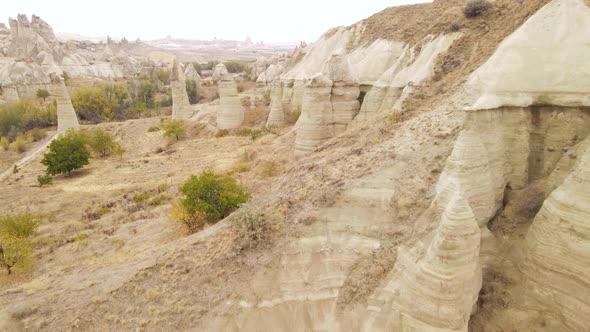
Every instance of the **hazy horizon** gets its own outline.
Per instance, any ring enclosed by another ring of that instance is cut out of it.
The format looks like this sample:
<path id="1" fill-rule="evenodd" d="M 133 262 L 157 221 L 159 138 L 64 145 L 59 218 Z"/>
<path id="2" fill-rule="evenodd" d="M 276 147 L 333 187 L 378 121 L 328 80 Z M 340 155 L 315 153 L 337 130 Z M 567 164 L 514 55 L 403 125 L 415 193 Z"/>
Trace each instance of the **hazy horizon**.
<path id="1" fill-rule="evenodd" d="M 106 37 L 150 40 L 164 38 L 169 35 L 175 38 L 210 40 L 215 38 L 229 40 L 245 40 L 248 35 L 254 42 L 262 41 L 272 43 L 305 41 L 312 42 L 331 27 L 351 25 L 388 7 L 406 4 L 429 2 L 425 0 L 376 0 L 369 2 L 355 2 L 345 3 L 333 0 L 323 1 L 301 0 L 297 2 L 283 3 L 265 0 L 252 0 L 247 3 L 225 0 L 211 1 L 203 4 L 193 3 L 183 3 L 179 0 L 171 0 L 155 4 L 154 0 L 142 1 L 141 3 L 106 0 L 101 1 L 99 6 L 90 6 L 84 2 L 29 0 L 11 1 L 2 5 L 4 14 L 16 19 L 17 14 L 37 15 L 52 26 L 54 32 L 75 34 L 87 37 Z M 8 24 L 8 17 L 4 17 L 0 22 Z"/>

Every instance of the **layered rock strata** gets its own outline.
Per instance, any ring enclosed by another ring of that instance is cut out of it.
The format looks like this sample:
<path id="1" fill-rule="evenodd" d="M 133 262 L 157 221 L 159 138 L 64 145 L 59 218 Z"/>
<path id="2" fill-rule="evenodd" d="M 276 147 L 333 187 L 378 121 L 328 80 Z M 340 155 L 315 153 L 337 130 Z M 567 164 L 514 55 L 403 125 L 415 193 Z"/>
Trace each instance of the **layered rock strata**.
<path id="1" fill-rule="evenodd" d="M 272 84 L 271 93 L 271 106 L 269 115 L 267 120 L 266 127 L 280 127 L 285 125 L 286 121 L 285 114 L 282 106 L 281 99 L 283 91 L 283 87 L 280 81 L 276 81 Z"/>
<path id="2" fill-rule="evenodd" d="M 234 129 L 239 127 L 242 123 L 244 119 L 244 110 L 241 103 L 234 78 L 229 74 L 224 74 L 219 79 L 219 94 L 220 98 L 218 107 L 217 124 L 218 129 Z M 227 72 L 221 63 L 218 67 L 220 72 Z"/>
<path id="3" fill-rule="evenodd" d="M 397 302 L 401 313 L 401 323 L 403 331 L 426 331 L 436 329 L 440 331 L 467 331 L 467 325 L 473 307 L 477 300 L 482 281 L 481 266 L 479 261 L 480 239 L 480 230 L 467 201 L 459 196 L 454 196 L 450 202 L 446 210 L 423 259 L 416 263 L 410 262 L 403 271 Z"/>

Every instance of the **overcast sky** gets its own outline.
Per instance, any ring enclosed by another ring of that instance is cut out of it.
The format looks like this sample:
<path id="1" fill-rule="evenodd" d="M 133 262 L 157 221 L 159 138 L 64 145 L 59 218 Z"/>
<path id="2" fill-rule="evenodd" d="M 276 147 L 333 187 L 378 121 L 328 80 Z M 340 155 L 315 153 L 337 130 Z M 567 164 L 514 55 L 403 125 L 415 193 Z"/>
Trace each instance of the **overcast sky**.
<path id="1" fill-rule="evenodd" d="M 73 33 L 91 37 L 107 36 L 148 39 L 162 38 L 168 36 L 191 39 L 211 39 L 215 37 L 222 39 L 243 40 L 249 35 L 254 41 L 277 42 L 295 42 L 300 40 L 313 41 L 329 28 L 342 25 L 349 25 L 391 6 L 429 1 L 421 0 L 293 0 L 289 1 L 271 0 L 222 0 L 192 1 L 170 0 L 101 0 L 95 1 L 73 0 L 1 0 L 2 17 L 0 22 L 8 23 L 8 16 L 16 18 L 17 14 L 38 15 L 52 26 L 55 32 Z"/>

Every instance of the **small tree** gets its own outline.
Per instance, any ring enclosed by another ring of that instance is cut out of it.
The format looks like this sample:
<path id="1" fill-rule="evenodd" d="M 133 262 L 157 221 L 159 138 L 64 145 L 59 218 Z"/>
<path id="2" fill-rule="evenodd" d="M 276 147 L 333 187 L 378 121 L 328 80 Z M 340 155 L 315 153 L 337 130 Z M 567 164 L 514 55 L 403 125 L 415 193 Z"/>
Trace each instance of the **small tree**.
<path id="1" fill-rule="evenodd" d="M 109 156 L 114 151 L 116 143 L 110 133 L 100 128 L 97 128 L 89 135 L 88 140 L 88 144 L 94 152 L 102 157 Z"/>
<path id="2" fill-rule="evenodd" d="M 31 238 L 37 231 L 40 222 L 37 216 L 27 212 L 22 214 L 12 215 L 8 215 L 0 218 L 0 266 L 4 267 L 9 275 L 12 274 L 12 269 L 18 265 L 24 265 L 30 258 L 32 253 Z"/>
<path id="3" fill-rule="evenodd" d="M 0 140 L 0 147 L 5 151 L 9 149 L 9 143 L 8 138 L 4 137 L 1 137 Z"/>
<path id="4" fill-rule="evenodd" d="M 43 99 L 44 102 L 48 96 L 49 98 L 50 94 L 47 90 L 43 89 L 38 89 L 36 92 L 36 96 L 39 98 Z"/>
<path id="5" fill-rule="evenodd" d="M 127 152 L 126 148 L 119 142 L 115 142 L 113 150 L 113 154 L 114 154 L 120 157 L 121 161 L 123 159 L 123 155 Z"/>
<path id="6" fill-rule="evenodd" d="M 181 138 L 186 136 L 186 127 L 184 121 L 179 119 L 180 120 L 173 120 L 166 122 L 162 124 L 163 134 L 164 137 L 175 137 L 177 141 Z"/>
<path id="7" fill-rule="evenodd" d="M 41 162 L 41 163 L 47 167 L 47 174 L 51 175 L 64 174 L 68 174 L 72 171 L 81 168 L 89 163 L 90 154 L 86 146 L 84 136 L 71 129 L 64 135 L 59 137 L 51 142 L 49 146 L 49 152 L 45 154 Z"/>

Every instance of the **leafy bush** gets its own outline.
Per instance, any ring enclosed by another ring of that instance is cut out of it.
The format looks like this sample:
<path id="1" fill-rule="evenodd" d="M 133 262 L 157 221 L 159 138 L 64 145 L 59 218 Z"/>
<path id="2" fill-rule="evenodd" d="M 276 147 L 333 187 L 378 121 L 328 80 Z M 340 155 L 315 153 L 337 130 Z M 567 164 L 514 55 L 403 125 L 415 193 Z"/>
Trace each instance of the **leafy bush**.
<path id="1" fill-rule="evenodd" d="M 466 18 L 472 18 L 483 14 L 488 11 L 491 7 L 491 3 L 486 0 L 471 0 L 466 6 L 463 11 Z"/>
<path id="2" fill-rule="evenodd" d="M 171 72 L 172 71 L 161 68 L 160 68 L 156 70 L 154 74 L 154 78 L 159 81 L 166 85 L 168 85 L 170 84 L 171 76 Z"/>
<path id="3" fill-rule="evenodd" d="M 43 187 L 44 185 L 48 185 L 52 183 L 52 178 L 50 175 L 46 174 L 45 175 L 41 175 L 37 177 L 38 183 L 39 183 L 39 187 Z"/>
<path id="4" fill-rule="evenodd" d="M 114 145 L 112 153 L 120 157 L 120 159 L 122 159 L 124 154 L 127 152 L 126 148 L 119 142 L 115 142 Z"/>
<path id="5" fill-rule="evenodd" d="M 40 224 L 40 220 L 39 217 L 29 212 L 19 213 L 21 214 L 11 215 L 6 215 L 0 218 L 0 236 L 11 236 L 16 237 L 27 238 L 33 236 L 37 230 Z"/>
<path id="6" fill-rule="evenodd" d="M 116 143 L 110 133 L 100 128 L 97 128 L 88 135 L 87 143 L 94 152 L 102 157 L 109 156 L 115 150 Z"/>
<path id="7" fill-rule="evenodd" d="M 195 80 L 191 80 L 187 79 L 186 82 L 186 89 L 189 99 L 190 104 L 197 104 L 199 100 L 198 90 L 197 87 L 197 83 Z"/>
<path id="8" fill-rule="evenodd" d="M 152 127 L 148 128 L 148 133 L 156 132 L 161 130 L 162 129 L 158 126 L 150 126 Z"/>
<path id="9" fill-rule="evenodd" d="M 264 212 L 260 210 L 250 208 L 246 208 L 229 217 L 229 222 L 233 231 L 237 236 L 239 248 L 244 249 L 255 248 L 268 243 L 268 237 L 270 230 L 270 224 Z"/>
<path id="10" fill-rule="evenodd" d="M 39 98 L 44 100 L 45 101 L 50 95 L 50 94 L 47 90 L 43 89 L 38 89 L 36 92 L 36 96 Z"/>
<path id="11" fill-rule="evenodd" d="M 68 174 L 72 171 L 81 168 L 89 163 L 90 154 L 86 146 L 86 141 L 83 135 L 71 129 L 65 134 L 52 141 L 49 146 L 49 152 L 45 153 L 41 163 L 47 167 L 47 174 L 51 175 L 62 174 Z"/>
<path id="12" fill-rule="evenodd" d="M 186 215 L 197 218 L 204 218 L 206 222 L 214 223 L 226 217 L 233 211 L 238 208 L 250 198 L 249 192 L 231 176 L 226 176 L 218 175 L 210 171 L 205 171 L 197 175 L 191 176 L 183 185 L 180 190 L 184 197 L 180 200 L 180 205 L 185 211 Z"/>
<path id="13" fill-rule="evenodd" d="M 95 123 L 112 120 L 125 109 L 129 95 L 124 86 L 116 84 L 100 84 L 95 87 L 83 87 L 76 90 L 72 96 L 72 103 L 81 120 L 85 120 Z"/>
<path id="14" fill-rule="evenodd" d="M 237 61 L 225 61 L 224 64 L 226 68 L 229 73 L 239 73 L 244 72 L 248 70 L 248 66 L 244 63 Z"/>
<path id="15" fill-rule="evenodd" d="M 177 120 L 173 120 L 165 122 L 162 125 L 163 131 L 164 129 L 163 136 L 166 137 L 175 137 L 177 141 L 181 138 L 186 136 L 186 126 L 184 121 L 179 119 Z"/>
<path id="16" fill-rule="evenodd" d="M 192 214 L 187 211 L 181 203 L 173 204 L 171 215 L 172 220 L 181 224 L 182 224 L 185 230 L 189 234 L 195 233 L 201 229 L 206 223 L 206 219 L 203 213 L 198 211 Z"/>
<path id="17" fill-rule="evenodd" d="M 18 136 L 29 130 L 36 128 L 43 128 L 51 126 L 57 123 L 57 113 L 56 104 L 52 103 L 40 108 L 31 102 L 24 100 L 11 104 L 7 104 L 0 106 L 0 136 L 6 137 L 10 143 L 12 141 Z"/>
<path id="18" fill-rule="evenodd" d="M 166 201 L 168 201 L 172 199 L 172 196 L 168 194 L 161 194 L 151 199 L 148 203 L 148 205 L 153 206 L 157 206 L 161 204 Z"/>
<path id="19" fill-rule="evenodd" d="M 10 147 L 14 152 L 21 153 L 25 151 L 26 151 L 26 140 L 22 137 L 24 136 L 17 136 L 15 140 L 10 144 Z"/>
<path id="20" fill-rule="evenodd" d="M 0 147 L 5 151 L 9 149 L 9 142 L 8 138 L 4 137 L 1 137 L 0 140 Z"/>
<path id="21" fill-rule="evenodd" d="M 46 133 L 46 130 L 41 128 L 34 128 L 27 132 L 27 136 L 29 136 L 33 142 L 36 142 L 41 140 L 45 137 Z"/>

